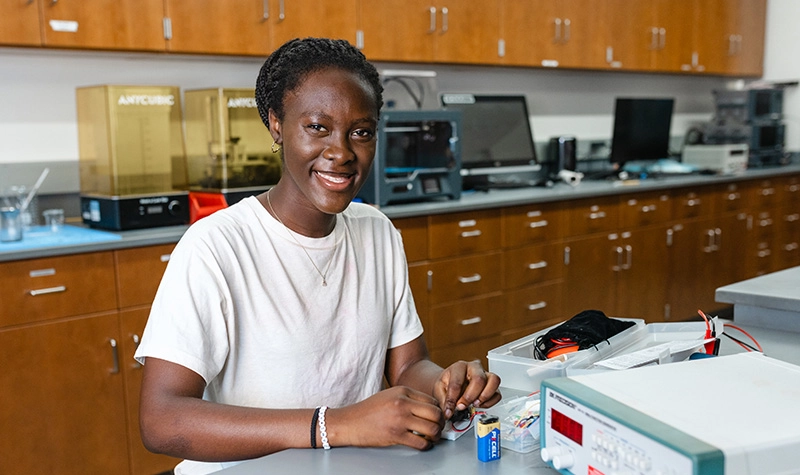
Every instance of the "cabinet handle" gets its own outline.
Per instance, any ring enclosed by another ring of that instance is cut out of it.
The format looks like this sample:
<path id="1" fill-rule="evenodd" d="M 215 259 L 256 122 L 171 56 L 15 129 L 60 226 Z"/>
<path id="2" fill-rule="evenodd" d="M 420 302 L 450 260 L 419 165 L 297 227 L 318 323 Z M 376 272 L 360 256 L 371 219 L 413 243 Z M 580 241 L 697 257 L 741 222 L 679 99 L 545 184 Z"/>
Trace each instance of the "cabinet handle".
<path id="1" fill-rule="evenodd" d="M 429 28 L 428 33 L 434 33 L 436 30 L 436 17 L 437 11 L 436 7 L 431 7 L 429 8 L 430 18 L 430 24 Z"/>
<path id="2" fill-rule="evenodd" d="M 759 226 L 762 227 L 767 227 L 772 225 L 773 224 L 773 220 L 768 218 L 767 219 L 763 219 L 759 221 Z"/>
<path id="3" fill-rule="evenodd" d="M 651 29 L 651 41 L 650 50 L 654 50 L 658 49 L 659 39 L 658 40 L 658 35 L 659 33 L 658 28 L 654 27 L 652 28 Z"/>
<path id="4" fill-rule="evenodd" d="M 112 355 L 112 363 L 113 365 L 110 371 L 111 374 L 119 374 L 119 360 L 118 345 L 115 339 L 111 338 L 109 341 L 111 347 Z"/>
<path id="5" fill-rule="evenodd" d="M 465 231 L 461 233 L 461 237 L 467 238 L 468 237 L 477 237 L 481 235 L 483 231 L 479 230 L 475 230 L 471 231 Z"/>
<path id="6" fill-rule="evenodd" d="M 612 271 L 617 272 L 619 272 L 622 268 L 622 257 L 623 251 L 622 247 L 618 246 L 614 249 L 617 255 L 617 264 L 613 266 L 612 267 Z"/>
<path id="7" fill-rule="evenodd" d="M 171 254 L 164 254 L 160 256 L 160 261 L 163 262 L 169 262 L 170 258 L 171 258 Z"/>
<path id="8" fill-rule="evenodd" d="M 545 301 L 541 301 L 536 303 L 528 305 L 528 309 L 529 311 L 533 311 L 544 308 L 548 305 Z"/>
<path id="9" fill-rule="evenodd" d="M 285 0 L 279 0 L 279 16 L 278 20 L 282 22 L 285 18 Z"/>
<path id="10" fill-rule="evenodd" d="M 775 189 L 773 188 L 766 188 L 761 190 L 761 195 L 764 196 L 769 196 L 774 194 L 775 193 Z"/>
<path id="11" fill-rule="evenodd" d="M 529 225 L 530 228 L 534 228 L 545 227 L 549 224 L 547 220 L 539 220 L 541 221 L 530 222 Z"/>
<path id="12" fill-rule="evenodd" d="M 736 54 L 736 39 L 735 35 L 729 35 L 729 41 L 728 56 L 732 56 Z"/>
<path id="13" fill-rule="evenodd" d="M 606 217 L 606 213 L 604 211 L 600 211 L 598 212 L 594 212 L 589 214 L 589 219 L 595 220 L 596 219 L 601 219 Z"/>
<path id="14" fill-rule="evenodd" d="M 666 29 L 664 28 L 660 28 L 659 31 L 659 49 L 663 49 L 665 48 L 666 38 Z"/>
<path id="15" fill-rule="evenodd" d="M 614 60 L 613 47 L 609 46 L 606 50 L 606 62 L 609 64 L 613 63 Z"/>
<path id="16" fill-rule="evenodd" d="M 674 230 L 670 228 L 666 230 L 666 244 L 669 248 L 670 247 L 674 244 L 673 243 Z"/>
<path id="17" fill-rule="evenodd" d="M 137 349 L 140 343 L 140 339 L 139 335 L 135 334 L 132 335 L 132 340 L 134 344 L 134 351 Z M 135 369 L 141 368 L 142 366 L 138 361 L 134 360 L 134 362 L 131 367 Z"/>
<path id="18" fill-rule="evenodd" d="M 467 227 L 472 227 L 477 225 L 477 221 L 473 219 L 469 219 L 467 220 L 463 220 L 458 222 L 458 226 L 462 228 Z"/>
<path id="19" fill-rule="evenodd" d="M 559 43 L 561 38 L 561 30 L 562 20 L 559 18 L 555 18 L 554 22 L 555 24 L 554 36 L 553 41 L 555 43 Z"/>
<path id="20" fill-rule="evenodd" d="M 433 285 L 432 278 L 433 274 L 432 270 L 428 270 L 427 273 L 427 288 L 428 292 L 431 292 L 432 290 L 432 283 Z"/>
<path id="21" fill-rule="evenodd" d="M 530 270 L 534 270 L 544 268 L 548 266 L 547 261 L 538 261 L 540 262 L 531 263 L 527 266 Z"/>
<path id="22" fill-rule="evenodd" d="M 796 184 L 791 184 L 793 185 L 788 186 L 787 190 L 790 192 L 794 193 L 795 192 L 800 191 L 800 185 Z"/>
<path id="23" fill-rule="evenodd" d="M 461 320 L 461 325 L 466 326 L 480 323 L 483 319 L 479 316 L 477 316 L 472 318 Z"/>
<path id="24" fill-rule="evenodd" d="M 35 296 L 62 292 L 66 291 L 66 286 L 61 285 L 63 286 L 59 286 L 41 289 L 37 289 L 29 291 L 30 296 Z"/>
<path id="25" fill-rule="evenodd" d="M 730 201 L 735 201 L 741 198 L 741 197 L 740 193 L 736 192 L 732 193 L 729 193 L 727 196 L 727 200 Z"/>
<path id="26" fill-rule="evenodd" d="M 571 253 L 571 249 L 569 246 L 565 246 L 564 251 L 564 264 L 569 266 L 570 262 Z"/>
<path id="27" fill-rule="evenodd" d="M 771 255 L 771 251 L 769 249 L 765 249 L 758 252 L 757 256 L 760 258 L 763 258 L 768 257 Z"/>
<path id="28" fill-rule="evenodd" d="M 647 213 L 649 212 L 656 211 L 657 208 L 655 204 L 651 205 L 643 206 L 641 210 L 642 210 L 643 213 Z"/>
<path id="29" fill-rule="evenodd" d="M 715 238 L 715 251 L 719 251 L 721 247 L 721 240 L 722 230 L 719 228 L 715 228 L 714 232 Z"/>
<path id="30" fill-rule="evenodd" d="M 797 221 L 800 220 L 800 214 L 793 214 L 785 216 L 785 221 L 788 222 L 792 223 Z"/>
<path id="31" fill-rule="evenodd" d="M 445 34 L 448 30 L 448 14 L 449 12 L 447 7 L 443 7 L 442 10 L 442 25 L 441 32 Z"/>
<path id="32" fill-rule="evenodd" d="M 716 250 L 715 247 L 716 240 L 715 238 L 715 234 L 714 230 L 707 230 L 706 232 L 708 239 L 708 244 L 707 246 L 703 248 L 703 252 L 708 253 L 710 253 Z"/>
<path id="33" fill-rule="evenodd" d="M 626 262 L 622 267 L 623 270 L 629 270 L 632 266 L 632 247 L 631 245 L 627 245 L 625 246 L 626 256 Z"/>
<path id="34" fill-rule="evenodd" d="M 570 39 L 570 31 L 571 21 L 568 19 L 564 19 L 564 32 L 563 43 L 568 43 Z"/>
<path id="35" fill-rule="evenodd" d="M 787 251 L 794 251 L 800 248 L 800 244 L 796 243 L 790 243 L 786 245 L 785 245 L 784 249 Z"/>
<path id="36" fill-rule="evenodd" d="M 269 18 L 269 0 L 263 0 L 262 3 L 262 15 L 261 22 L 267 21 Z"/>
<path id="37" fill-rule="evenodd" d="M 742 35 L 736 35 L 737 45 L 737 54 L 742 52 L 742 42 L 743 38 Z"/>
<path id="38" fill-rule="evenodd" d="M 457 280 L 461 283 L 472 283 L 480 281 L 482 279 L 481 275 L 476 273 L 476 274 L 467 277 L 459 276 Z"/>

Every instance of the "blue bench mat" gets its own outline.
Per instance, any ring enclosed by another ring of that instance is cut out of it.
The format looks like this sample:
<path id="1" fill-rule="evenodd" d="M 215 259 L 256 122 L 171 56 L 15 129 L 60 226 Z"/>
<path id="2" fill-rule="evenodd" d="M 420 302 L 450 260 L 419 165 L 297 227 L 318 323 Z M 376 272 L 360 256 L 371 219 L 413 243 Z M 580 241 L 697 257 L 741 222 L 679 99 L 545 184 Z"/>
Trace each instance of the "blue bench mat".
<path id="1" fill-rule="evenodd" d="M 0 252 L 15 251 L 25 251 L 43 248 L 78 245 L 120 240 L 122 236 L 109 232 L 87 228 L 68 225 L 64 225 L 58 232 L 52 232 L 48 226 L 33 226 L 24 233 L 22 241 L 8 242 L 0 242 Z"/>

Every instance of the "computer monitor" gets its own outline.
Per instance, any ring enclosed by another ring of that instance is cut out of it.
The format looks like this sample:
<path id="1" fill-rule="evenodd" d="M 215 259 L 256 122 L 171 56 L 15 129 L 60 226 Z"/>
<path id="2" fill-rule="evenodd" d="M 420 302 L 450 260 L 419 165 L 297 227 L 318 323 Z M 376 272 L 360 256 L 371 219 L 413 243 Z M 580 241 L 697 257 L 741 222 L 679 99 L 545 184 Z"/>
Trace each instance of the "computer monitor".
<path id="1" fill-rule="evenodd" d="M 461 150 L 461 172 L 464 177 L 532 172 L 540 169 L 537 158 L 530 123 L 525 95 L 486 95 L 462 93 L 446 93 L 441 95 L 441 102 L 446 109 L 462 111 Z M 465 183 L 471 181 L 465 178 Z"/>
<path id="2" fill-rule="evenodd" d="M 629 161 L 657 160 L 669 158 L 670 129 L 674 103 L 674 98 L 617 98 L 615 106 L 614 125 L 611 148 L 610 161 L 614 164 L 623 165 Z"/>

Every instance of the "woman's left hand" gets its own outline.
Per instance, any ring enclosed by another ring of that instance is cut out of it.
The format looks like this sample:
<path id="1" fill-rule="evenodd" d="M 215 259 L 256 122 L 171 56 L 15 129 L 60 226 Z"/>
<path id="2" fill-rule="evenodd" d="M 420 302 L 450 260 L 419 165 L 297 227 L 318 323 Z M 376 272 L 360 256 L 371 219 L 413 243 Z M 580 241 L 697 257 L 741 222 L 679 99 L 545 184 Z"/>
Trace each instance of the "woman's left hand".
<path id="1" fill-rule="evenodd" d="M 434 389 L 434 397 L 439 400 L 440 406 L 444 413 L 445 419 L 449 419 L 455 411 L 465 410 L 471 405 L 476 408 L 488 408 L 500 401 L 502 396 L 498 391 L 500 384 L 500 378 L 495 374 L 484 370 L 480 362 L 476 360 L 471 362 L 459 361 L 444 369 Z"/>

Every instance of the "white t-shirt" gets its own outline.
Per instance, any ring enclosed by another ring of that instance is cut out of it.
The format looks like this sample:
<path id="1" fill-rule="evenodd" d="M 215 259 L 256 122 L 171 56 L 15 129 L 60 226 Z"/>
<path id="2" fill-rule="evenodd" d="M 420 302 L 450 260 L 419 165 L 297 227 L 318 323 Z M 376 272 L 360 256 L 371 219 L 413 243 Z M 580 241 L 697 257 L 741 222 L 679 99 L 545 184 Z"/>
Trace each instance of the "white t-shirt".
<path id="1" fill-rule="evenodd" d="M 141 362 L 150 356 L 180 364 L 201 375 L 207 383 L 204 399 L 231 405 L 270 408 L 309 408 L 321 405 L 336 407 L 356 403 L 380 391 L 387 349 L 408 343 L 423 333 L 408 283 L 407 267 L 401 237 L 387 217 L 368 205 L 353 203 L 338 216 L 332 234 L 322 238 L 311 238 L 293 233 L 272 217 L 254 196 L 198 221 L 188 229 L 174 250 L 158 290 L 136 357 Z M 205 469 L 180 473 L 204 473 L 225 467 L 219 464 L 202 464 Z M 326 276 L 326 287 L 310 259 Z M 179 467 L 189 469 L 192 464 L 184 462 Z"/>

